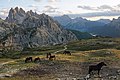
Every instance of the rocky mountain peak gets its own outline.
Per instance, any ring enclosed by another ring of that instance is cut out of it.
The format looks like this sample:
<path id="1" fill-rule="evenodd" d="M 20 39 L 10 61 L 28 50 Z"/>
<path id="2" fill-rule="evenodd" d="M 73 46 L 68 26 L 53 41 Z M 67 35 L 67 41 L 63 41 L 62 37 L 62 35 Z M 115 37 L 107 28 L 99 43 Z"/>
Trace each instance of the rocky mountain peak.
<path id="1" fill-rule="evenodd" d="M 67 15 L 63 15 L 62 17 L 72 19 Z"/>
<path id="2" fill-rule="evenodd" d="M 17 7 L 16 6 L 14 10 L 17 12 L 19 12 L 19 8 Z"/>
<path id="3" fill-rule="evenodd" d="M 32 10 L 28 11 L 27 11 L 26 15 L 29 16 L 38 16 L 38 14 L 37 13 L 32 11 Z"/>
<path id="4" fill-rule="evenodd" d="M 68 43 L 66 42 L 77 40 L 77 37 L 70 31 L 63 29 L 60 24 L 55 21 L 49 16 L 45 14 L 44 13 L 39 15 L 39 14 L 36 13 L 31 10 L 27 12 L 26 12 L 21 8 L 16 7 L 16 8 L 13 9 L 13 8 L 10 9 L 8 17 L 6 19 L 6 23 L 7 21 L 8 25 L 12 23 L 16 24 L 14 25 L 10 25 L 7 31 L 6 30 L 7 27 L 3 27 L 3 29 L 1 26 L 3 26 L 3 24 L 0 24 L 0 26 L 1 30 L 0 32 L 1 40 L 5 41 L 7 43 L 6 46 L 10 46 L 11 44 L 16 50 L 16 48 L 20 50 L 24 48 L 31 47 L 36 47 L 50 45 L 64 43 Z M 1 35 L 6 34 L 3 36 Z M 7 24 L 5 25 L 7 26 Z M 4 34 L 1 34 L 2 33 Z"/>
<path id="5" fill-rule="evenodd" d="M 17 7 L 13 9 L 12 7 L 10 10 L 8 16 L 6 19 L 7 22 L 14 23 L 21 24 L 26 17 L 26 15 L 25 11 L 21 8 L 20 9 Z"/>

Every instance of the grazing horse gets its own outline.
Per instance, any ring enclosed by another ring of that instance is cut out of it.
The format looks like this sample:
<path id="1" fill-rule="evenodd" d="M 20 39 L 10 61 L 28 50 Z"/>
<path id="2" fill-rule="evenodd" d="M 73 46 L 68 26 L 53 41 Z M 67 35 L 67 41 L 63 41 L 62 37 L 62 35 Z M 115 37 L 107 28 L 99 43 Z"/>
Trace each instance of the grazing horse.
<path id="1" fill-rule="evenodd" d="M 38 57 L 34 59 L 34 62 L 40 62 L 41 61 L 39 57 Z"/>
<path id="2" fill-rule="evenodd" d="M 71 55 L 71 52 L 69 51 L 64 51 L 63 54 L 67 54 Z"/>
<path id="3" fill-rule="evenodd" d="M 49 60 L 53 60 L 54 59 L 55 60 L 56 59 L 55 55 L 50 55 Z"/>
<path id="4" fill-rule="evenodd" d="M 31 61 L 33 61 L 32 57 L 28 57 L 25 59 L 25 63 L 27 63 L 29 61 L 33 62 Z"/>
<path id="5" fill-rule="evenodd" d="M 51 53 L 47 53 L 46 58 L 50 58 L 48 57 L 52 54 Z"/>
<path id="6" fill-rule="evenodd" d="M 89 66 L 89 73 L 88 71 L 89 75 L 92 71 L 98 71 L 98 76 L 101 69 L 103 66 L 108 66 L 103 62 L 98 63 L 100 64 L 94 65 Z"/>

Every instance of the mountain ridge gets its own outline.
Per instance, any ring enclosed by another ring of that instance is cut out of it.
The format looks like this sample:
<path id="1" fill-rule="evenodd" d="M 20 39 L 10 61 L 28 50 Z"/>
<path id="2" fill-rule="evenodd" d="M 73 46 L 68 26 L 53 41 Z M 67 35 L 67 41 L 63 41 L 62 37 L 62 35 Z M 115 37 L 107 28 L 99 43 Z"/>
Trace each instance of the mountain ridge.
<path id="1" fill-rule="evenodd" d="M 52 18 L 45 14 L 44 13 L 39 15 L 40 14 L 35 13 L 30 10 L 31 11 L 26 12 L 21 8 L 16 7 L 15 9 L 11 8 L 9 12 L 8 16 L 4 22 L 3 20 L 3 22 L 8 24 L 11 26 L 7 26 L 12 29 L 7 31 L 8 32 L 12 31 L 10 32 L 13 34 L 9 35 L 6 33 L 6 35 L 8 35 L 5 40 L 2 41 L 2 39 L 6 36 L 2 36 L 4 37 L 0 39 L 1 41 L 1 45 L 2 47 L 2 42 L 5 42 L 5 46 L 12 46 L 14 48 L 21 50 L 28 47 L 35 47 L 51 45 L 63 43 L 68 43 L 66 42 L 77 40 L 77 37 L 70 31 L 63 29 L 61 25 L 52 19 Z M 2 25 L 2 21 L 1 24 L 1 26 L 3 26 L 5 25 Z M 2 31 L 1 29 L 1 31 L 0 34 Z M 5 34 L 5 31 L 3 31 L 4 32 Z M 2 35 L 1 33 L 0 35 Z M 12 25 L 13 24 L 15 25 Z"/>
<path id="2" fill-rule="evenodd" d="M 73 19 L 72 19 L 67 15 L 63 16 L 65 15 L 61 16 L 55 17 L 53 19 L 57 21 L 62 25 L 63 25 L 64 28 L 69 29 L 76 30 L 84 32 L 89 32 L 89 29 L 91 29 L 95 26 L 99 26 L 97 27 L 102 26 L 110 22 L 108 20 L 105 22 L 104 23 L 105 19 L 103 19 L 99 20 L 101 21 L 97 20 L 99 21 L 92 21 L 85 19 L 81 17 L 77 17 Z M 67 16 L 67 20 L 65 19 Z M 68 19 L 69 19 L 69 20 L 68 21 Z M 61 21 L 62 21 L 62 22 L 61 23 Z M 66 23 L 66 21 L 67 21 L 67 22 Z"/>

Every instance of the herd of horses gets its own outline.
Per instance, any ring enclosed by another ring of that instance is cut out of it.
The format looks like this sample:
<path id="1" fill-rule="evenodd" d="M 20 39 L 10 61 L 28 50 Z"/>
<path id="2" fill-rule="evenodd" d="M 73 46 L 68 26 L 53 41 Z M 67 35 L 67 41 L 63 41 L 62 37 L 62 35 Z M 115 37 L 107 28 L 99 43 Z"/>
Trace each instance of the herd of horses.
<path id="1" fill-rule="evenodd" d="M 38 57 L 33 60 L 33 57 L 28 57 L 25 59 L 25 63 L 30 62 L 40 62 L 42 60 Z M 55 60 L 56 58 L 56 56 L 51 54 L 52 53 L 47 53 L 46 55 L 46 59 L 47 58 L 50 60 Z M 71 52 L 70 51 L 66 51 L 66 50 L 62 53 L 66 55 L 71 55 Z"/>
<path id="2" fill-rule="evenodd" d="M 100 70 L 101 70 L 103 66 L 108 66 L 103 62 L 101 62 L 96 65 L 91 65 L 89 66 L 88 75 L 92 75 L 90 74 L 94 71 L 98 71 L 98 76 L 100 72 Z M 40 62 L 42 60 L 38 57 L 33 60 L 33 57 L 28 57 L 25 59 L 25 63 L 30 62 Z M 50 60 L 55 60 L 56 58 L 56 56 L 51 54 L 52 53 L 47 53 L 46 55 L 46 59 L 47 58 Z M 64 51 L 63 54 L 67 55 L 71 55 L 71 52 L 69 51 Z M 87 78 L 88 78 L 88 77 L 87 76 Z"/>
<path id="3" fill-rule="evenodd" d="M 33 58 L 32 57 L 28 57 L 25 59 L 25 63 L 30 62 L 32 62 L 33 60 Z M 34 63 L 35 62 L 40 62 L 42 60 L 38 57 L 34 59 Z"/>

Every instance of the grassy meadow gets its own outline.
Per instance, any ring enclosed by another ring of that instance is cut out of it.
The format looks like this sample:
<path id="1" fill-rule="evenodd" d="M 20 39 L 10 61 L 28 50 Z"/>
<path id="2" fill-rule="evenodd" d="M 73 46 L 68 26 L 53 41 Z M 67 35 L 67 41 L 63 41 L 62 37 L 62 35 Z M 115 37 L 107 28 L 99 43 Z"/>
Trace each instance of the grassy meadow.
<path id="1" fill-rule="evenodd" d="M 25 50 L 21 52 L 17 51 L 8 51 L 8 52 L 4 54 L 0 54 L 0 78 L 1 77 L 0 80 L 67 80 L 84 80 L 84 78 L 87 74 L 89 65 L 94 64 L 96 64 L 103 61 L 104 62 L 108 65 L 102 69 L 100 73 L 100 75 L 103 77 L 98 78 L 95 71 L 94 76 L 91 76 L 90 80 L 116 80 L 120 80 L 120 74 L 119 76 L 120 68 L 120 39 L 116 38 L 117 39 L 109 38 L 100 38 L 96 39 L 88 39 L 80 40 L 75 42 L 71 42 L 67 44 L 67 50 L 71 51 L 72 55 L 68 55 L 62 54 L 64 52 L 58 50 L 63 50 L 65 45 L 64 44 L 52 46 L 35 48 L 29 49 L 25 49 Z M 41 61 L 37 63 L 32 62 L 26 63 L 24 61 L 26 57 L 28 57 L 31 56 L 34 58 L 39 57 L 41 58 Z M 46 53 L 47 53 L 49 52 L 56 56 L 56 59 L 52 61 L 46 58 Z M 11 77 L 5 76 L 6 77 L 1 76 L 2 75 L 6 75 L 7 74 L 12 75 Z M 53 53 L 57 51 L 60 51 L 57 53 Z"/>

